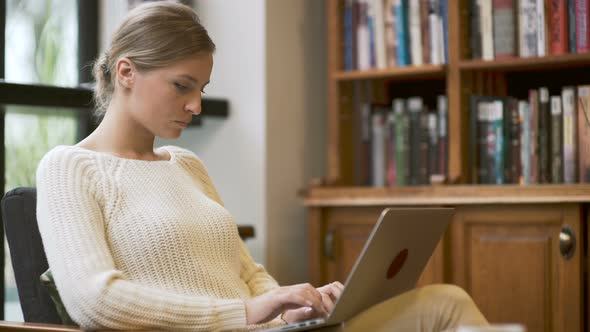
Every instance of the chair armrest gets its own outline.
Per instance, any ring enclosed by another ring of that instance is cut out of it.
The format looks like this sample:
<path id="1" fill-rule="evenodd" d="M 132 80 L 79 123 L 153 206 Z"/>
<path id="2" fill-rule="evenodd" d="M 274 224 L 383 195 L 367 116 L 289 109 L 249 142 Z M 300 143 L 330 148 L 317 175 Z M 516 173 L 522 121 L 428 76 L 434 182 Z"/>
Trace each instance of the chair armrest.
<path id="1" fill-rule="evenodd" d="M 249 225 L 238 225 L 238 231 L 239 235 L 243 241 L 244 241 L 250 238 L 253 238 L 255 235 L 254 227 Z"/>
<path id="2" fill-rule="evenodd" d="M 48 332 L 78 332 L 83 331 L 78 328 L 71 326 L 50 324 L 28 323 L 18 322 L 0 321 L 0 331 L 25 331 Z"/>

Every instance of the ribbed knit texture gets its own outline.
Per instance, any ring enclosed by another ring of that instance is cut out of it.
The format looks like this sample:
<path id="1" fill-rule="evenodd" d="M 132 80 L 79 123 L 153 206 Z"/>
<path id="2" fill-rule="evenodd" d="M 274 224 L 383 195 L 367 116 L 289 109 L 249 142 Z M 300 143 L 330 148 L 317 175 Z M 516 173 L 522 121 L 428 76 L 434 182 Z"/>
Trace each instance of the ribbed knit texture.
<path id="1" fill-rule="evenodd" d="M 72 318 L 85 329 L 160 329 L 206 331 L 256 329 L 281 324 L 279 318 L 265 325 L 246 326 L 245 300 L 279 286 L 261 265 L 255 263 L 240 238 L 233 218 L 225 208 L 203 164 L 195 154 L 187 150 L 171 146 L 164 147 L 171 155 L 170 161 L 146 161 L 120 158 L 110 154 L 92 151 L 74 146 L 59 146 L 47 153 L 37 169 L 37 216 L 47 258 L 65 307 Z"/>

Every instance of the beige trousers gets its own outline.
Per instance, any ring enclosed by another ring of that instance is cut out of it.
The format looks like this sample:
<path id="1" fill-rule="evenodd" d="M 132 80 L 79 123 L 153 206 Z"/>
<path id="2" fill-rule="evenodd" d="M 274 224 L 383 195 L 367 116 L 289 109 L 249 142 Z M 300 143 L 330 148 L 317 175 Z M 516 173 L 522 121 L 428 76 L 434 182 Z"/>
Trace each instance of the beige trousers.
<path id="1" fill-rule="evenodd" d="M 452 285 L 430 285 L 407 292 L 376 305 L 366 310 L 347 322 L 339 326 L 324 328 L 321 332 L 358 332 L 362 331 L 383 332 L 387 331 L 402 332 L 441 332 L 454 332 L 459 325 L 470 325 L 479 326 L 488 325 L 487 321 L 468 294 L 462 288 Z"/>

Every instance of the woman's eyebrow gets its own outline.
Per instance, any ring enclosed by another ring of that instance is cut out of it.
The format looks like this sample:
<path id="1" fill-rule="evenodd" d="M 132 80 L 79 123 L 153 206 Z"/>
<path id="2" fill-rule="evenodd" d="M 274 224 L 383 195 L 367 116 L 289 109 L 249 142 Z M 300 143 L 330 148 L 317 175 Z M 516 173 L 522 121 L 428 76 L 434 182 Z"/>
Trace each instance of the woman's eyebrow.
<path id="1" fill-rule="evenodd" d="M 184 78 L 189 80 L 195 83 L 196 85 L 198 82 L 198 80 L 189 75 L 185 74 L 179 76 L 182 78 Z"/>

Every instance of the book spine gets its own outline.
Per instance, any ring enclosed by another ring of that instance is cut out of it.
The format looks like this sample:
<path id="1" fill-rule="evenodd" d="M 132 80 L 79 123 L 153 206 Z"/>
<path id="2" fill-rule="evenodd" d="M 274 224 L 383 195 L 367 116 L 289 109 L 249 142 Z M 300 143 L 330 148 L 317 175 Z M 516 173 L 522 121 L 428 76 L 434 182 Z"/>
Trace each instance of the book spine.
<path id="1" fill-rule="evenodd" d="M 564 161 L 563 165 L 564 169 L 564 182 L 569 184 L 577 182 L 577 127 L 576 104 L 575 91 L 574 87 L 564 87 L 562 90 L 563 118 L 563 137 Z"/>
<path id="2" fill-rule="evenodd" d="M 537 56 L 538 49 L 537 45 L 538 43 L 537 30 L 538 20 L 536 7 L 537 8 L 536 0 L 519 0 L 519 57 L 530 57 Z"/>
<path id="3" fill-rule="evenodd" d="M 393 102 L 395 121 L 394 119 L 395 127 L 395 144 L 396 176 L 396 182 L 398 187 L 406 186 L 408 182 L 408 143 L 408 122 L 407 113 L 405 112 L 404 101 L 401 99 L 395 99 Z"/>
<path id="4" fill-rule="evenodd" d="M 539 183 L 551 183 L 551 174 L 550 170 L 551 162 L 550 154 L 551 148 L 551 143 L 550 139 L 551 135 L 551 125 L 550 127 L 551 119 L 550 106 L 549 93 L 547 88 L 543 87 L 539 89 L 539 130 L 538 135 L 539 139 L 538 143 L 539 147 L 539 167 L 540 171 L 539 176 Z"/>
<path id="5" fill-rule="evenodd" d="M 549 0 L 550 28 L 550 40 L 551 54 L 557 55 L 558 54 L 566 54 L 568 51 L 567 17 L 567 15 L 564 0 Z"/>
<path id="6" fill-rule="evenodd" d="M 358 15 L 357 38 L 357 68 L 360 70 L 367 70 L 371 68 L 370 37 L 370 33 L 368 23 L 368 14 L 367 16 L 368 5 L 367 0 L 358 0 L 358 7 L 359 11 Z"/>
<path id="7" fill-rule="evenodd" d="M 381 69 L 385 69 L 387 65 L 386 50 L 385 46 L 384 17 L 384 4 L 383 0 L 372 0 L 371 8 L 373 8 L 374 26 L 374 34 L 375 56 L 376 68 Z"/>
<path id="8" fill-rule="evenodd" d="M 409 185 L 418 185 L 419 183 L 420 154 L 421 132 L 421 121 L 422 103 L 422 99 L 418 97 L 413 97 L 408 99 L 409 125 L 409 167 Z"/>
<path id="9" fill-rule="evenodd" d="M 489 150 L 493 150 L 493 141 L 487 137 L 493 137 L 489 135 L 490 121 L 490 103 L 483 101 L 478 101 L 478 127 L 477 131 L 478 135 L 478 148 L 479 152 L 478 165 L 478 183 L 483 184 L 487 184 L 491 183 L 491 178 L 489 168 L 493 161 L 493 151 L 491 158 Z"/>
<path id="10" fill-rule="evenodd" d="M 537 0 L 536 7 L 536 14 L 537 12 L 536 21 L 537 25 L 536 29 L 537 41 L 536 46 L 537 44 L 537 56 L 545 56 L 547 53 L 547 44 L 548 35 L 547 37 L 548 28 L 546 15 L 546 11 L 545 0 Z"/>
<path id="11" fill-rule="evenodd" d="M 481 14 L 480 5 L 480 0 L 470 0 L 470 23 L 471 27 L 470 32 L 471 58 L 474 59 L 482 59 L 481 48 L 481 25 L 480 12 Z"/>
<path id="12" fill-rule="evenodd" d="M 521 152 L 521 134 L 522 128 L 519 116 L 518 102 L 515 98 L 510 98 L 507 103 L 508 107 L 509 129 L 509 135 L 507 135 L 508 142 L 509 157 L 507 163 L 507 168 L 508 170 L 506 178 L 508 183 L 518 184 L 521 173 L 522 165 L 520 156 Z"/>
<path id="13" fill-rule="evenodd" d="M 441 64 L 441 49 L 440 49 L 442 34 L 440 30 L 440 23 L 441 21 L 439 0 L 429 0 L 429 23 L 430 45 L 430 56 L 432 64 Z"/>
<path id="14" fill-rule="evenodd" d="M 437 114 L 433 112 L 434 113 L 428 113 L 427 117 L 428 135 L 428 172 L 429 175 L 439 174 L 438 147 L 439 142 L 438 139 L 439 138 L 437 124 L 438 126 Z"/>
<path id="15" fill-rule="evenodd" d="M 530 157 L 531 179 L 531 183 L 534 184 L 539 183 L 539 146 L 538 142 L 539 124 L 539 102 L 538 91 L 533 89 L 529 91 L 530 115 Z"/>
<path id="16" fill-rule="evenodd" d="M 481 0 L 480 4 L 481 14 L 481 20 L 482 42 L 482 58 L 485 60 L 494 60 L 493 27 L 492 0 Z"/>
<path id="17" fill-rule="evenodd" d="M 479 134 L 478 130 L 480 130 L 479 123 L 480 116 L 480 112 L 478 102 L 479 97 L 475 95 L 470 95 L 469 118 L 469 166 L 471 178 L 471 183 L 474 184 L 480 183 L 479 180 L 479 147 L 480 149 L 479 140 Z"/>
<path id="18" fill-rule="evenodd" d="M 505 157 L 506 153 L 505 134 L 504 130 L 505 126 L 504 113 L 504 106 L 503 101 L 497 100 L 492 103 L 493 111 L 493 135 L 495 140 L 493 156 L 494 164 L 493 172 L 494 174 L 494 184 L 505 184 L 505 179 L 504 175 L 505 171 Z"/>
<path id="19" fill-rule="evenodd" d="M 354 70 L 353 53 L 353 0 L 346 0 L 344 7 L 344 22 L 343 26 L 344 30 L 343 34 L 344 36 L 344 71 L 350 71 Z"/>
<path id="20" fill-rule="evenodd" d="M 397 62 L 398 66 L 406 66 L 410 64 L 409 59 L 407 39 L 407 21 L 406 12 L 404 4 L 404 0 L 395 0 L 396 31 L 398 43 L 397 52 Z"/>
<path id="21" fill-rule="evenodd" d="M 551 183 L 563 183 L 563 143 L 562 139 L 563 135 L 562 128 L 562 123 L 563 115 L 562 117 L 561 96 L 552 96 L 551 99 Z"/>
<path id="22" fill-rule="evenodd" d="M 448 0 L 440 0 L 441 8 L 440 12 L 441 14 L 442 36 L 442 63 L 444 64 L 448 63 L 449 56 L 448 55 Z"/>
<path id="23" fill-rule="evenodd" d="M 439 164 L 438 169 L 438 174 L 441 174 L 445 180 L 448 176 L 448 108 L 448 101 L 446 96 L 437 96 L 438 126 L 438 136 L 439 134 L 438 143 L 438 160 Z"/>
<path id="24" fill-rule="evenodd" d="M 421 22 L 422 54 L 423 58 L 422 63 L 425 64 L 431 64 L 430 51 L 431 53 L 430 46 L 430 42 L 429 19 L 429 0 L 420 0 L 420 16 Z"/>
<path id="25" fill-rule="evenodd" d="M 422 46 L 421 27 L 420 6 L 420 2 L 415 0 L 409 2 L 409 16 L 410 38 L 411 51 L 412 65 L 422 65 L 423 63 Z"/>
<path id="26" fill-rule="evenodd" d="M 493 30 L 494 34 L 493 38 L 494 50 L 494 55 L 496 59 L 512 57 L 516 55 L 515 44 L 515 34 L 516 28 L 515 24 L 514 5 L 513 0 L 493 0 Z"/>
<path id="27" fill-rule="evenodd" d="M 588 85 L 578 87 L 578 137 L 579 181 L 582 183 L 590 183 L 590 105 L 590 86 Z"/>
<path id="28" fill-rule="evenodd" d="M 567 0 L 567 11 L 568 33 L 568 37 L 569 53 L 575 54 L 577 52 L 577 48 L 576 43 L 577 45 L 576 34 L 576 0 Z"/>
<path id="29" fill-rule="evenodd" d="M 429 183 L 430 176 L 429 171 L 429 130 L 428 126 L 429 122 L 429 115 L 424 109 L 420 114 L 420 131 L 419 154 L 419 159 L 418 166 L 419 164 L 418 175 L 418 185 L 424 185 Z"/>
<path id="30" fill-rule="evenodd" d="M 387 183 L 389 187 L 395 187 L 397 183 L 397 168 L 395 154 L 396 156 L 396 145 L 395 138 L 396 140 L 395 125 L 395 117 L 392 109 L 386 113 L 387 115 L 387 135 L 386 139 L 387 153 L 387 170 L 386 174 L 387 178 Z"/>
<path id="31" fill-rule="evenodd" d="M 575 13 L 575 21 L 576 45 L 576 49 L 577 53 L 589 52 L 589 45 L 588 40 L 589 34 L 588 21 L 589 17 L 588 8 L 588 0 L 575 0 L 575 6 L 576 4 Z"/>
<path id="32" fill-rule="evenodd" d="M 367 10 L 367 23 L 369 34 L 369 50 L 370 68 L 376 68 L 376 48 L 375 17 L 375 9 L 372 0 L 366 0 Z"/>
<path id="33" fill-rule="evenodd" d="M 530 152 L 530 107 L 528 102 L 524 101 L 519 101 L 518 105 L 519 109 L 519 115 L 521 126 L 521 162 L 522 166 L 521 171 L 521 179 L 520 184 L 530 184 L 531 182 Z"/>
<path id="34" fill-rule="evenodd" d="M 385 158 L 384 154 L 385 148 L 385 133 L 384 116 L 382 112 L 375 110 L 371 116 L 372 126 L 372 187 L 384 187 L 385 185 L 384 181 L 385 177 L 384 171 L 385 169 Z"/>
<path id="35" fill-rule="evenodd" d="M 396 25 L 394 11 L 394 0 L 387 0 L 384 8 L 385 14 L 385 35 L 386 43 L 387 63 L 388 67 L 395 67 L 397 64 L 397 48 Z"/>

